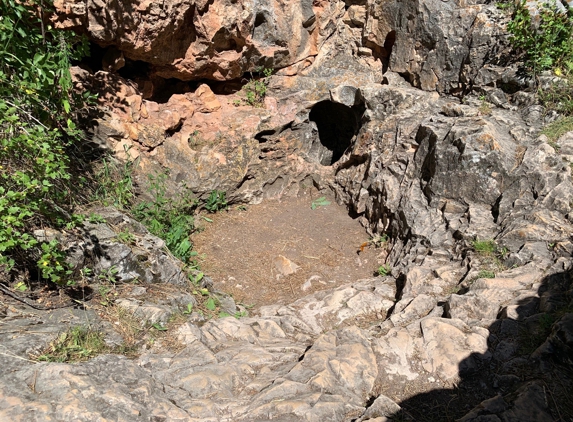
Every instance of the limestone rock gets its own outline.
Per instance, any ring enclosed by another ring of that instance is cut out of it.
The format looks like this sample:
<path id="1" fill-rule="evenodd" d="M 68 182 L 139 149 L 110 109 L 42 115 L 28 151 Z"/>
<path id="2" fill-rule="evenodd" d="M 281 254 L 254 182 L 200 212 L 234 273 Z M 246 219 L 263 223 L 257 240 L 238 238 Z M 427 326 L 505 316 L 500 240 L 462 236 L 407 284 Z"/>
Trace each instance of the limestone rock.
<path id="1" fill-rule="evenodd" d="M 438 374 L 445 379 L 454 379 L 458 376 L 477 371 L 482 363 L 490 359 L 492 355 L 488 352 L 487 339 L 487 330 L 481 329 L 472 329 L 460 320 L 452 319 L 429 318 L 422 320 L 421 325 L 424 338 L 425 351 L 428 361 L 423 365 L 427 371 Z"/>

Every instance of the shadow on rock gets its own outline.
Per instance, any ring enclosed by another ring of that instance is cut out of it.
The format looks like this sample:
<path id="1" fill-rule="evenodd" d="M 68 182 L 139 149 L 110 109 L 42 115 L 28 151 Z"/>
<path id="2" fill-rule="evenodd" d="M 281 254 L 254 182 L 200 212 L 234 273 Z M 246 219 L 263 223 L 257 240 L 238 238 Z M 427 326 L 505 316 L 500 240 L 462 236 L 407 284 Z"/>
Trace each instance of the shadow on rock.
<path id="1" fill-rule="evenodd" d="M 523 298 L 515 305 L 502 308 L 494 323 L 489 326 L 488 349 L 486 353 L 473 353 L 459 363 L 459 381 L 450 389 L 438 389 L 413 396 L 399 403 L 401 410 L 380 420 L 407 421 L 450 421 L 477 422 L 518 421 L 522 422 L 567 421 L 573 420 L 573 301 L 573 285 L 571 279 L 571 268 L 547 276 L 542 280 L 535 296 Z"/>

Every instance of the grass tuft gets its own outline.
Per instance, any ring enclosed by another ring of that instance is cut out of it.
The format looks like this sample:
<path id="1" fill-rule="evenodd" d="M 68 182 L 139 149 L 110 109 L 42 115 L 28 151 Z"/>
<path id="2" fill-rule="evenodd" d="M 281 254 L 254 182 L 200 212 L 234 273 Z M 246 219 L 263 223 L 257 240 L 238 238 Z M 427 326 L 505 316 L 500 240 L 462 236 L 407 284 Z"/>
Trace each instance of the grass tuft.
<path id="1" fill-rule="evenodd" d="M 496 252 L 497 248 L 496 243 L 492 240 L 474 240 L 473 242 L 472 240 L 472 245 L 476 252 L 480 253 L 481 254 L 492 254 Z"/>
<path id="2" fill-rule="evenodd" d="M 549 124 L 542 129 L 542 134 L 546 135 L 549 140 L 550 145 L 555 142 L 565 134 L 570 131 L 573 131 L 573 116 L 569 116 L 567 117 L 563 117 Z"/>
<path id="3" fill-rule="evenodd" d="M 103 333 L 99 332 L 87 327 L 81 326 L 75 326 L 60 334 L 37 359 L 38 361 L 53 362 L 78 362 L 85 361 L 109 350 L 105 343 Z"/>

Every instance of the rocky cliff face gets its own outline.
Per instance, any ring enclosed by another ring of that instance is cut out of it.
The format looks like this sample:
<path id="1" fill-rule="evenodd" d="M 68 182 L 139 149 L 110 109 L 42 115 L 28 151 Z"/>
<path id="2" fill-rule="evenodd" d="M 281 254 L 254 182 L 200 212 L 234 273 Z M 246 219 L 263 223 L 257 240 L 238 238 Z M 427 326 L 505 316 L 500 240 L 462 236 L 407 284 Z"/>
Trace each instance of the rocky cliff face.
<path id="1" fill-rule="evenodd" d="M 256 317 L 183 324 L 176 335 L 183 348 L 170 354 L 153 348 L 134 360 L 107 355 L 79 365 L 22 362 L 31 335 L 25 329 L 4 346 L 11 352 L 0 357 L 7 370 L 1 378 L 0 417 L 9 420 L 35 420 L 366 421 L 406 420 L 521 421 L 564 420 L 571 383 L 572 332 L 571 235 L 571 134 L 562 137 L 554 149 L 539 132 L 544 113 L 513 67 L 502 67 L 507 56 L 503 14 L 492 5 L 475 2 L 421 0 L 414 2 L 309 2 L 150 1 L 61 0 L 55 24 L 85 31 L 101 50 L 102 67 L 73 69 L 77 85 L 98 92 L 107 114 L 96 122 L 92 141 L 115 151 L 122 159 L 139 157 L 142 174 L 161 167 L 170 168 L 172 189 L 184 181 L 200 196 L 217 189 L 226 191 L 231 201 L 252 203 L 297 193 L 305 183 L 334 193 L 372 234 L 387 233 L 392 240 L 387 259 L 391 274 L 316 293 L 286 306 L 265 306 Z M 275 69 L 262 107 L 247 106 L 234 81 L 259 66 Z M 475 240 L 496 239 L 495 258 L 505 265 L 491 279 L 487 272 L 491 257 L 476 250 Z M 3 321 L 23 320 L 34 325 L 39 317 L 8 308 Z M 375 325 L 357 326 L 356 316 L 378 315 Z M 157 89 L 174 94 L 159 100 Z M 455 392 L 457 399 L 450 408 L 448 396 Z M 49 338 L 35 335 L 35 346 Z"/>

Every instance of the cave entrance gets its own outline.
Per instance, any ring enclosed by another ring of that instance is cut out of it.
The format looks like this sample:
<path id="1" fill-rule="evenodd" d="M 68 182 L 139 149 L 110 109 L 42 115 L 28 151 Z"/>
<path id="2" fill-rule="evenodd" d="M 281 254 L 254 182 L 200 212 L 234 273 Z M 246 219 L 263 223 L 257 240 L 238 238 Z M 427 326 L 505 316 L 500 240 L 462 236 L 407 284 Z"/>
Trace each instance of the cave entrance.
<path id="1" fill-rule="evenodd" d="M 308 119 L 316 124 L 320 143 L 315 150 L 316 157 L 320 163 L 325 166 L 330 166 L 339 160 L 350 145 L 354 136 L 359 132 L 361 113 L 355 107 L 351 108 L 342 104 L 327 100 L 318 103 L 312 108 Z"/>

